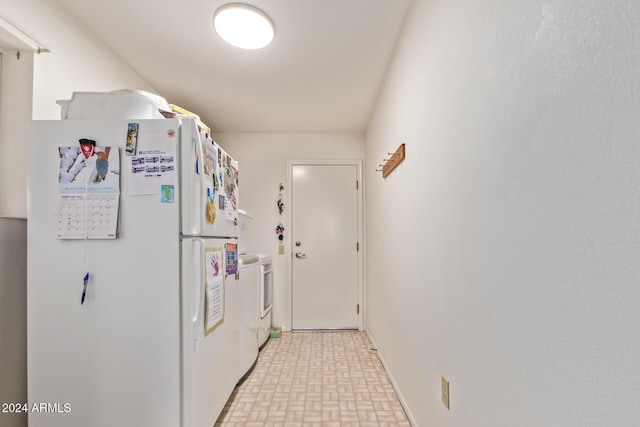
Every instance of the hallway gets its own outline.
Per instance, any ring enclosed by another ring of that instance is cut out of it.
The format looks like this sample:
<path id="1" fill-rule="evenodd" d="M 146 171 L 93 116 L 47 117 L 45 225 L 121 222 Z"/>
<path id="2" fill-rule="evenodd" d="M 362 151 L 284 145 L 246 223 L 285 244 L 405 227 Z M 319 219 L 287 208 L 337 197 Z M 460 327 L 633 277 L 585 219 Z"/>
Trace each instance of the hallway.
<path id="1" fill-rule="evenodd" d="M 389 380 L 366 334 L 354 331 L 336 332 L 303 332 L 283 333 L 281 338 L 270 339 L 259 355 L 258 360 L 252 372 L 234 391 L 215 427 L 304 426 L 332 427 L 357 426 L 363 427 L 386 426 L 411 427 Z"/>

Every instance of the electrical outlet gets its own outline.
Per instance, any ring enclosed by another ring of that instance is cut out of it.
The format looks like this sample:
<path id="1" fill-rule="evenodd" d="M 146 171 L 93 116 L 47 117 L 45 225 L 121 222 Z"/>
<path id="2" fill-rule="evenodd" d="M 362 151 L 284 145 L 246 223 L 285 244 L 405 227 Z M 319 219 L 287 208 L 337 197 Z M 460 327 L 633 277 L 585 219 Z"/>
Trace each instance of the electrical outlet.
<path id="1" fill-rule="evenodd" d="M 441 377 L 441 395 L 442 401 L 446 408 L 449 409 L 450 405 L 449 401 L 450 399 L 450 395 L 449 382 L 443 377 Z"/>
<path id="2" fill-rule="evenodd" d="M 281 244 L 280 244 L 278 249 L 279 251 L 279 255 L 284 255 L 285 251 L 285 245 Z"/>

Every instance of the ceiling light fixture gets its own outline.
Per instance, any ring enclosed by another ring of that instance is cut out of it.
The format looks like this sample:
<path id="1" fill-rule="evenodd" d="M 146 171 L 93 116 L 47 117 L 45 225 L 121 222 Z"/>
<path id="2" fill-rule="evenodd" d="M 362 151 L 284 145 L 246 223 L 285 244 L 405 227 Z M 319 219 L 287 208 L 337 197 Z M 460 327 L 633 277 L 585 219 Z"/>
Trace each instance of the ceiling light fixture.
<path id="1" fill-rule="evenodd" d="M 229 3 L 218 8 L 215 12 L 213 18 L 213 25 L 216 32 L 220 37 L 228 43 L 234 46 L 245 49 L 258 49 L 263 48 L 270 44 L 274 36 L 274 28 L 271 19 L 261 10 L 255 7 L 241 3 Z"/>

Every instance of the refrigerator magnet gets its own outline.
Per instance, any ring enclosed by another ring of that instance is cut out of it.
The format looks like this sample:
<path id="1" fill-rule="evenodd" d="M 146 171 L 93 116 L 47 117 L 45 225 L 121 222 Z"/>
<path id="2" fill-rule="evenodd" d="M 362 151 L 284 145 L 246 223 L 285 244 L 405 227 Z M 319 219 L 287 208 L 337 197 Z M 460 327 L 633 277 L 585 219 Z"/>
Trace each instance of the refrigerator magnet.
<path id="1" fill-rule="evenodd" d="M 174 185 L 162 185 L 161 188 L 161 202 L 164 203 L 174 203 Z"/>
<path id="2" fill-rule="evenodd" d="M 237 244 L 233 243 L 225 243 L 226 260 L 226 273 L 230 275 L 235 275 L 237 270 L 238 262 L 238 257 Z"/>
<path id="3" fill-rule="evenodd" d="M 138 123 L 129 123 L 127 133 L 126 142 L 125 155 L 132 156 L 136 155 L 137 140 L 138 128 Z"/>
<path id="4" fill-rule="evenodd" d="M 95 140 L 92 140 L 83 138 L 79 140 L 80 147 L 83 155 L 84 155 L 85 159 L 87 159 L 93 156 L 96 144 Z"/>
<path id="5" fill-rule="evenodd" d="M 210 224 L 214 224 L 216 217 L 215 194 L 215 189 L 207 188 L 207 201 L 205 211 L 205 215 L 207 220 Z"/>

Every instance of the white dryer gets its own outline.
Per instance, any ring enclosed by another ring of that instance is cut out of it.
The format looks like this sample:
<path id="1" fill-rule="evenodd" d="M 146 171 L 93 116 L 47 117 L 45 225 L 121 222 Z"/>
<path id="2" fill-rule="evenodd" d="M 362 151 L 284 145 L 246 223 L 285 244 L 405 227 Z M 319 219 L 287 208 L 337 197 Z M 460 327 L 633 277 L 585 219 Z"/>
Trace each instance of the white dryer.
<path id="1" fill-rule="evenodd" d="M 240 353 L 240 370 L 238 376 L 238 381 L 242 380 L 249 371 L 255 362 L 259 351 L 256 339 L 258 332 L 258 319 L 255 314 L 258 308 L 258 296 L 256 291 L 259 281 L 259 258 L 254 254 L 240 254 L 238 263 L 239 275 L 239 281 L 238 281 L 240 301 L 239 313 L 240 323 L 239 333 Z"/>
<path id="2" fill-rule="evenodd" d="M 261 347 L 265 344 L 270 335 L 271 329 L 273 294 L 273 273 L 271 256 L 267 254 L 257 254 L 259 261 L 259 277 L 258 300 L 258 328 L 257 332 L 258 340 L 258 346 Z"/>
<path id="3" fill-rule="evenodd" d="M 242 380 L 247 374 L 257 359 L 259 350 L 257 341 L 258 333 L 258 318 L 256 314 L 258 310 L 260 275 L 260 266 L 258 256 L 250 252 L 250 245 L 252 216 L 243 210 L 239 209 L 238 239 L 239 259 L 238 265 L 239 277 L 239 317 L 240 321 L 239 335 L 240 357 L 238 381 Z"/>

